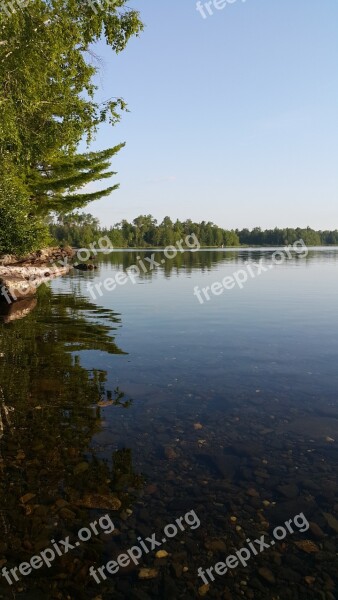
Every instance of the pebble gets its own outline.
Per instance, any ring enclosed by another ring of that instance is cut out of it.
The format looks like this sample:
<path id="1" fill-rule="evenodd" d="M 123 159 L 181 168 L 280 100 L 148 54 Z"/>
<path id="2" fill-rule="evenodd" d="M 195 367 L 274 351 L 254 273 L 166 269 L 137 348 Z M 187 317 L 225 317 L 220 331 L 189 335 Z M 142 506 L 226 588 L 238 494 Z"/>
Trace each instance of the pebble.
<path id="1" fill-rule="evenodd" d="M 153 579 L 157 577 L 159 573 L 159 572 L 157 569 L 153 568 L 141 568 L 138 574 L 139 579 L 145 579 L 143 580 Z"/>
<path id="2" fill-rule="evenodd" d="M 271 584 L 274 584 L 276 580 L 275 581 L 275 577 L 271 570 L 266 567 L 261 567 L 258 571 L 259 575 L 265 580 Z"/>
<path id="3" fill-rule="evenodd" d="M 204 596 L 208 593 L 210 588 L 210 584 L 205 584 L 198 588 L 198 590 L 199 596 L 203 597 Z"/>
<path id="4" fill-rule="evenodd" d="M 169 553 L 164 550 L 160 550 L 155 554 L 156 558 L 160 559 L 165 558 L 169 556 Z"/>

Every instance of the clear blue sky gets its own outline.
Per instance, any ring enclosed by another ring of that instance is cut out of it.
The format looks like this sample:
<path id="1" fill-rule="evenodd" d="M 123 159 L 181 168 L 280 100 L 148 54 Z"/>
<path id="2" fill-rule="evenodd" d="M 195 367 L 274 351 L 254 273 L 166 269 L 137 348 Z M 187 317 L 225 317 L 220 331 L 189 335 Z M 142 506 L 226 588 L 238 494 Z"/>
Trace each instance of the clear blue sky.
<path id="1" fill-rule="evenodd" d="M 151 214 L 160 221 L 166 214 L 175 219 L 210 220 L 226 228 L 290 226 L 309 226 L 319 229 L 338 227 L 338 0 L 286 0 L 279 2 L 268 0 L 235 0 L 205 19 L 196 11 L 196 0 L 146 0 L 142 2 L 131 0 L 128 4 L 139 9 L 146 27 L 140 38 L 135 38 L 118 57 L 102 43 L 95 50 L 103 59 L 98 81 L 100 86 L 99 100 L 122 95 L 128 103 L 130 111 L 115 128 L 102 126 L 93 149 L 101 149 L 126 140 L 127 146 L 113 162 L 121 188 L 110 197 L 89 205 L 86 209 L 108 226 L 124 218 L 131 220 L 140 214 Z"/>

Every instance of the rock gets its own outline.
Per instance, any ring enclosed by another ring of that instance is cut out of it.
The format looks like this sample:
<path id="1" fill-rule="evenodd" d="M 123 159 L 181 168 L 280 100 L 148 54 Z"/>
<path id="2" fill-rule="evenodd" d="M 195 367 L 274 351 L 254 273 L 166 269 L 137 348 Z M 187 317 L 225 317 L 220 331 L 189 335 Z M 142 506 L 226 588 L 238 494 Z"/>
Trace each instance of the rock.
<path id="1" fill-rule="evenodd" d="M 213 552 L 226 552 L 227 548 L 225 543 L 223 540 L 219 539 L 210 539 L 205 541 L 205 548 L 210 551 Z"/>
<path id="2" fill-rule="evenodd" d="M 32 493 L 28 493 L 26 494 L 20 498 L 20 502 L 23 504 L 25 504 L 29 502 L 31 500 L 36 497 L 36 494 Z"/>
<path id="3" fill-rule="evenodd" d="M 63 264 L 67 263 L 67 259 L 71 258 L 75 255 L 75 251 L 69 246 L 62 247 L 51 247 L 45 248 L 21 257 L 14 255 L 2 255 L 0 258 L 0 265 L 3 266 L 15 265 L 16 266 L 20 265 L 22 266 L 37 265 L 54 263 L 59 260 L 63 259 Z"/>
<path id="4" fill-rule="evenodd" d="M 319 511 L 314 500 L 304 496 L 298 496 L 297 498 L 280 502 L 268 508 L 266 512 L 268 520 L 277 525 L 290 519 L 290 515 L 295 515 L 303 513 L 309 518 Z"/>
<path id="5" fill-rule="evenodd" d="M 287 498 L 290 499 L 296 498 L 299 494 L 299 489 L 297 485 L 293 484 L 289 484 L 285 485 L 282 485 L 277 487 L 277 491 L 282 495 Z"/>
<path id="6" fill-rule="evenodd" d="M 164 449 L 164 453 L 167 459 L 169 460 L 173 460 L 179 457 L 178 456 L 178 455 L 172 447 L 168 446 L 167 445 Z"/>
<path id="7" fill-rule="evenodd" d="M 153 579 L 157 577 L 159 573 L 159 572 L 157 569 L 153 568 L 141 568 L 138 574 L 139 579 L 146 580 Z"/>
<path id="8" fill-rule="evenodd" d="M 269 475 L 267 472 L 261 469 L 254 471 L 256 477 L 264 480 L 269 479 L 270 476 Z"/>
<path id="9" fill-rule="evenodd" d="M 236 456 L 232 455 L 219 455 L 209 454 L 202 452 L 196 455 L 197 460 L 210 468 L 220 476 L 226 479 L 233 479 L 240 466 L 240 458 Z"/>
<path id="10" fill-rule="evenodd" d="M 155 554 L 156 558 L 160 559 L 165 558 L 169 556 L 168 552 L 167 552 L 164 550 L 160 550 Z"/>
<path id="11" fill-rule="evenodd" d="M 68 507 L 69 505 L 69 503 L 65 500 L 61 498 L 59 499 L 57 499 L 55 503 L 56 507 L 60 509 L 61 508 Z"/>
<path id="12" fill-rule="evenodd" d="M 194 425 L 194 429 L 197 430 L 201 430 L 203 427 L 203 425 L 199 423 L 195 423 Z"/>
<path id="13" fill-rule="evenodd" d="M 263 579 L 269 583 L 272 584 L 274 584 L 276 580 L 271 570 L 266 567 L 261 567 L 258 571 L 258 572 L 262 579 Z"/>
<path id="14" fill-rule="evenodd" d="M 112 495 L 92 494 L 86 494 L 83 498 L 75 502 L 76 506 L 84 507 L 91 509 L 97 509 L 117 511 L 121 508 L 121 501 L 116 497 Z"/>
<path id="15" fill-rule="evenodd" d="M 260 495 L 254 488 L 250 488 L 246 493 L 251 497 L 255 498 L 259 498 L 260 496 Z"/>
<path id="16" fill-rule="evenodd" d="M 59 512 L 60 517 L 66 520 L 72 521 L 76 518 L 76 514 L 72 511 L 67 508 L 61 508 Z"/>
<path id="17" fill-rule="evenodd" d="M 309 554 L 314 553 L 316 553 L 320 551 L 318 547 L 313 541 L 309 540 L 300 540 L 302 541 L 298 541 L 294 542 L 297 547 L 303 551 Z"/>
<path id="18" fill-rule="evenodd" d="M 205 584 L 198 588 L 198 592 L 199 596 L 203 597 L 204 596 L 208 593 L 210 588 L 210 584 Z"/>
<path id="19" fill-rule="evenodd" d="M 177 498 L 172 500 L 168 505 L 168 510 L 171 511 L 178 511 L 183 513 L 192 509 L 191 503 L 192 504 L 191 498 L 187 497 L 189 498 Z"/>
<path id="20" fill-rule="evenodd" d="M 76 263 L 78 264 L 74 264 L 74 268 L 78 270 L 86 271 L 89 270 L 94 270 L 98 268 L 97 265 L 95 265 L 91 263 Z"/>
<path id="21" fill-rule="evenodd" d="M 329 513 L 323 513 L 325 519 L 329 527 L 337 533 L 338 533 L 338 521 L 334 516 Z"/>
<path id="22" fill-rule="evenodd" d="M 84 473 L 89 468 L 89 464 L 86 462 L 85 461 L 78 463 L 74 468 L 74 475 L 78 475 Z"/>
<path id="23" fill-rule="evenodd" d="M 0 267 L 0 298 L 10 304 L 15 301 L 27 298 L 34 297 L 37 289 L 40 285 L 56 277 L 66 274 L 72 268 L 70 265 L 64 266 L 53 265 L 52 267 L 27 265 Z"/>
<path id="24" fill-rule="evenodd" d="M 313 522 L 309 522 L 309 528 L 311 532 L 316 538 L 320 539 L 325 537 L 325 533 L 322 530 L 317 524 Z"/>
<path id="25" fill-rule="evenodd" d="M 234 454 L 240 457 L 248 457 L 252 458 L 261 454 L 261 449 L 259 445 L 252 443 L 239 442 L 225 448 L 224 452 L 227 454 Z"/>
<path id="26" fill-rule="evenodd" d="M 145 489 L 145 493 L 148 494 L 153 495 L 151 494 L 156 494 L 158 490 L 158 488 L 156 484 L 149 484 Z"/>
<path id="27" fill-rule="evenodd" d="M 174 561 L 172 564 L 172 568 L 175 574 L 176 578 L 180 578 L 182 576 L 183 570 L 183 566 L 181 562 Z"/>

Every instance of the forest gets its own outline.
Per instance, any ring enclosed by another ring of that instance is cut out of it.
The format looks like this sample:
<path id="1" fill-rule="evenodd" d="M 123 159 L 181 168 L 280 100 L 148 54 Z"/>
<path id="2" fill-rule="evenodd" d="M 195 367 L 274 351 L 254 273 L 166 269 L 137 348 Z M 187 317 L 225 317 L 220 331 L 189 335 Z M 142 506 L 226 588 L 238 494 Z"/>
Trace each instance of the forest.
<path id="1" fill-rule="evenodd" d="M 61 216 L 50 220 L 49 224 L 51 236 L 56 244 L 69 245 L 77 248 L 84 247 L 104 236 L 108 236 L 113 246 L 117 248 L 152 247 L 162 247 L 174 244 L 186 236 L 194 233 L 203 247 L 270 246 L 281 246 L 291 244 L 301 239 L 309 246 L 317 246 L 338 245 L 338 231 L 316 231 L 310 228 L 277 228 L 265 230 L 258 227 L 253 229 L 232 230 L 224 229 L 210 222 L 203 221 L 199 224 L 190 220 L 183 221 L 173 220 L 167 215 L 159 224 L 152 215 L 140 215 L 131 222 L 124 220 L 109 228 L 102 228 L 98 220 L 90 214 L 75 212 L 66 216 Z"/>

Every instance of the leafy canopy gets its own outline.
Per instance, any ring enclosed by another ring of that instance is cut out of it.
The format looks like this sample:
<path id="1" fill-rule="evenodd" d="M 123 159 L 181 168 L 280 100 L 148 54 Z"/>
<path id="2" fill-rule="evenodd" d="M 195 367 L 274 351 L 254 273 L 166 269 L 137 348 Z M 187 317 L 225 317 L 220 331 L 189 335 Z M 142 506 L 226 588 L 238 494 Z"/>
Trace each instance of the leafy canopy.
<path id="1" fill-rule="evenodd" d="M 113 124 L 119 119 L 119 108 L 125 110 L 126 106 L 122 98 L 110 99 L 100 105 L 95 100 L 96 87 L 92 80 L 99 67 L 93 65 L 91 46 L 103 36 L 115 52 L 122 52 L 131 36 L 139 34 L 142 28 L 138 12 L 125 8 L 126 0 L 117 0 L 113 3 L 105 2 L 95 13 L 86 0 L 31 0 L 26 7 L 10 16 L 0 13 L 1 44 L 0 49 L 0 76 L 2 84 L 0 94 L 0 155 L 10 154 L 16 164 L 26 170 L 41 162 L 58 158 L 60 152 L 74 153 L 79 143 L 85 136 L 88 143 L 92 140 L 99 124 L 107 120 Z"/>
<path id="2" fill-rule="evenodd" d="M 90 145 L 100 124 L 106 121 L 113 125 L 119 120 L 121 110 L 127 110 L 123 98 L 111 98 L 101 104 L 97 103 L 94 79 L 100 64 L 93 53 L 92 45 L 103 38 L 115 53 L 122 52 L 132 36 L 140 34 L 142 27 L 138 12 L 126 6 L 126 0 L 104 1 L 100 3 L 90 3 L 86 0 L 31 0 L 10 15 L 0 8 L 0 183 L 8 174 L 11 183 L 8 188 L 8 181 L 0 187 L 0 200 L 1 210 L 13 211 L 7 204 L 14 199 L 18 214 L 25 214 L 29 200 L 31 218 L 23 227 L 27 233 L 30 225 L 32 233 L 42 225 L 41 217 L 51 211 L 67 212 L 112 192 L 118 186 L 112 186 L 93 194 L 75 193 L 88 183 L 109 177 L 114 174 L 110 169 L 110 160 L 122 145 L 97 153 L 75 155 L 79 144 L 83 139 Z M 2 219 L 4 229 L 0 230 L 0 249 L 15 248 L 15 240 Z M 29 235 L 24 244 L 18 242 L 16 250 L 30 246 Z"/>

